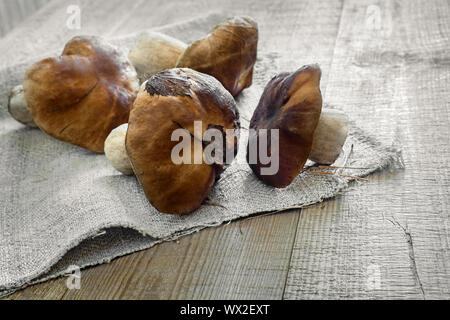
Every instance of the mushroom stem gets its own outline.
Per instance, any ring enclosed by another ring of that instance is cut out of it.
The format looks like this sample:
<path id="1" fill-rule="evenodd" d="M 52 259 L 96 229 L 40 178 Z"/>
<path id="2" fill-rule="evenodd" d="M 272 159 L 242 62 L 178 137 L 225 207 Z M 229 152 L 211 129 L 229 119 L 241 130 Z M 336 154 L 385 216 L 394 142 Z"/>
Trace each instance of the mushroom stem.
<path id="1" fill-rule="evenodd" d="M 312 148 L 308 159 L 320 164 L 333 164 L 339 156 L 341 152 L 348 135 L 348 117 L 343 113 L 333 109 L 323 109 L 321 115 L 318 125 L 314 134 Z"/>
<path id="2" fill-rule="evenodd" d="M 12 89 L 9 96 L 8 107 L 8 111 L 13 118 L 19 122 L 30 127 L 36 128 L 37 126 L 35 123 L 30 111 L 27 105 L 24 95 L 24 90 L 22 85 L 18 85 Z"/>

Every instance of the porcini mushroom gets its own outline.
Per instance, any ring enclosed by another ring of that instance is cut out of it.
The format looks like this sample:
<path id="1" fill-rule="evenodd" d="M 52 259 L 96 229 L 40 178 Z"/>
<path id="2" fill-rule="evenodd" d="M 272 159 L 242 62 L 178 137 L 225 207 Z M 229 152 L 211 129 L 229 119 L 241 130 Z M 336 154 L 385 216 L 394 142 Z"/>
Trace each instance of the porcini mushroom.
<path id="1" fill-rule="evenodd" d="M 45 59 L 33 65 L 26 73 L 23 86 L 25 95 L 25 99 L 35 122 L 40 129 L 57 139 L 100 153 L 104 153 L 104 142 L 111 131 L 123 123 L 127 123 L 130 109 L 139 88 L 136 72 L 123 51 L 109 44 L 98 37 L 75 37 L 66 44 L 61 56 L 54 58 Z"/>
<path id="2" fill-rule="evenodd" d="M 112 131 L 107 138 L 105 142 L 105 148 L 104 146 L 105 155 L 110 164 L 117 170 L 125 175 L 133 175 L 133 169 L 126 151 L 125 144 L 125 140 L 128 128 L 128 124 L 123 124 L 117 128 Z"/>
<path id="3" fill-rule="evenodd" d="M 190 68 L 200 72 L 208 74 L 218 79 L 229 92 L 234 96 L 239 95 L 242 90 L 251 86 L 253 78 L 253 71 L 257 56 L 258 34 L 258 27 L 256 22 L 252 18 L 246 17 L 233 17 L 216 26 L 207 36 L 191 44 L 180 57 L 177 63 L 177 68 Z"/>
<path id="4" fill-rule="evenodd" d="M 187 47 L 185 43 L 169 36 L 156 32 L 150 32 L 140 36 L 135 46 L 131 49 L 128 57 L 138 73 L 139 80 L 143 83 L 150 77 L 164 70 L 174 68 L 179 58 Z"/>
<path id="5" fill-rule="evenodd" d="M 229 132 L 239 129 L 238 113 L 233 97 L 214 77 L 188 69 L 169 69 L 151 77 L 141 88 L 131 111 L 126 141 L 126 148 L 135 173 L 150 203 L 161 212 L 172 214 L 181 214 L 190 212 L 201 206 L 220 174 L 230 162 L 223 158 L 219 162 L 207 163 L 204 151 L 207 145 L 204 137 L 206 130 L 213 128 L 219 131 L 224 140 L 222 155 L 232 154 L 232 159 L 236 155 L 238 138 Z M 188 138 L 187 154 L 183 154 L 183 159 L 188 160 L 181 163 L 174 161 L 173 152 L 179 143 L 172 138 L 175 132 L 185 133 Z M 200 145 L 200 151 L 196 146 Z"/>
<path id="6" fill-rule="evenodd" d="M 27 126 L 36 128 L 37 126 L 34 121 L 30 111 L 25 100 L 23 86 L 19 85 L 12 89 L 9 96 L 8 107 L 8 111 L 13 118 L 19 122 Z"/>

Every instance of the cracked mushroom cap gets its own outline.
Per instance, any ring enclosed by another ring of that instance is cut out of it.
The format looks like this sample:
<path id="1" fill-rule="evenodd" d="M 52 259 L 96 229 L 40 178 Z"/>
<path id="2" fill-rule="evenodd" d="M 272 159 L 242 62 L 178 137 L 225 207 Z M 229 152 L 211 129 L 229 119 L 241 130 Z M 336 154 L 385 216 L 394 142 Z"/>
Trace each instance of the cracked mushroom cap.
<path id="1" fill-rule="evenodd" d="M 226 165 L 224 161 L 220 163 L 207 164 L 203 156 L 203 149 L 206 144 L 203 140 L 203 133 L 210 128 L 220 129 L 225 140 L 223 154 L 231 150 L 234 156 L 237 151 L 238 138 L 225 133 L 227 129 L 238 130 L 239 126 L 238 114 L 234 99 L 216 79 L 208 75 L 200 73 L 190 69 L 170 69 L 162 72 L 152 77 L 142 85 L 130 114 L 129 124 L 126 140 L 126 148 L 135 173 L 150 203 L 159 211 L 170 214 L 179 214 L 188 213 L 200 207 Z M 191 159 L 190 164 L 175 164 L 172 159 L 172 151 L 181 141 L 172 141 L 173 132 L 180 129 L 186 132 L 191 142 Z M 201 141 L 201 164 L 194 164 L 194 140 Z M 194 129 L 194 121 L 201 121 L 201 137 Z"/>
<path id="2" fill-rule="evenodd" d="M 139 87 L 136 72 L 128 60 L 127 55 L 123 52 L 97 37 L 75 37 L 67 43 L 61 56 L 45 59 L 33 65 L 26 73 L 24 83 L 25 98 L 35 122 L 39 128 L 54 138 L 100 153 L 104 153 L 104 142 L 111 131 L 122 124 L 127 123 L 130 109 Z"/>
<path id="3" fill-rule="evenodd" d="M 227 90 L 234 96 L 238 95 L 246 88 L 252 86 L 254 64 L 257 58 L 258 34 L 258 25 L 251 17 L 233 17 L 216 26 L 207 36 L 191 44 L 180 57 L 177 64 L 177 68 L 190 68 L 213 76 L 220 81 Z"/>
<path id="4" fill-rule="evenodd" d="M 313 142 L 313 137 L 320 118 L 322 107 L 322 97 L 320 89 L 321 70 L 318 65 L 305 66 L 293 73 L 283 73 L 273 78 L 266 87 L 249 126 L 257 133 L 262 129 L 279 129 L 279 171 L 273 175 L 261 175 L 261 168 L 270 166 L 261 163 L 260 154 L 256 157 L 258 163 L 250 163 L 251 170 L 264 182 L 274 187 L 283 188 L 291 184 L 302 170 L 310 154 Z M 260 143 L 258 134 L 253 135 L 249 134 L 249 153 L 251 144 Z M 272 144 L 277 142 L 268 138 L 267 149 L 267 154 L 271 156 Z M 247 162 L 251 158 L 248 153 Z M 267 137 L 271 137 L 269 132 Z"/>

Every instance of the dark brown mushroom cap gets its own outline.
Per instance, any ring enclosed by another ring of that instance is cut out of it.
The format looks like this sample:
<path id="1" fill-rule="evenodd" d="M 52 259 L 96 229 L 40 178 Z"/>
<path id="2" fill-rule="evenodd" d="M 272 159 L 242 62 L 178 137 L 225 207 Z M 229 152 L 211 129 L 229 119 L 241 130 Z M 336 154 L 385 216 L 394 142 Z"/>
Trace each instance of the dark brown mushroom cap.
<path id="1" fill-rule="evenodd" d="M 138 82 L 136 73 L 124 53 L 97 37 L 76 37 L 67 43 L 61 56 L 42 60 L 31 67 L 26 73 L 24 83 L 25 98 L 35 122 L 41 130 L 58 139 L 100 153 L 104 153 L 104 142 L 110 132 L 122 124 L 127 123 L 130 109 L 138 89 Z"/>
<path id="2" fill-rule="evenodd" d="M 256 22 L 252 18 L 246 17 L 233 17 L 216 26 L 209 35 L 191 44 L 180 57 L 177 64 L 178 68 L 190 68 L 203 73 L 211 75 L 220 81 L 227 90 L 234 96 L 239 95 L 241 91 L 252 85 L 254 64 L 257 58 L 258 34 L 258 27 Z"/>
<path id="3" fill-rule="evenodd" d="M 224 149 L 237 152 L 238 139 L 225 135 L 227 129 L 239 129 L 239 121 L 235 101 L 228 91 L 213 77 L 188 69 L 170 69 L 162 72 L 152 77 L 142 85 L 131 111 L 126 140 L 126 148 L 135 173 L 150 203 L 161 212 L 172 214 L 179 214 L 191 212 L 199 207 L 208 195 L 214 183 L 223 169 L 223 163 L 209 165 L 204 161 L 200 164 L 194 164 L 194 138 L 203 143 L 203 133 L 209 128 L 213 127 L 222 131 L 226 141 Z M 178 129 L 185 130 L 191 137 L 192 164 L 175 164 L 171 157 L 173 148 L 181 142 L 171 140 L 173 132 Z M 202 121 L 202 136 L 196 136 L 194 129 L 194 121 Z"/>
<path id="4" fill-rule="evenodd" d="M 261 175 L 261 168 L 271 166 L 261 164 L 259 154 L 256 158 L 258 163 L 249 165 L 256 175 L 267 184 L 279 188 L 284 188 L 291 184 L 302 170 L 307 160 L 311 150 L 314 132 L 318 124 L 322 108 L 322 97 L 320 89 L 321 70 L 318 65 L 305 66 L 292 74 L 283 73 L 273 78 L 266 87 L 250 124 L 250 128 L 258 133 L 260 129 L 279 129 L 279 171 L 273 175 Z M 249 143 L 259 143 L 259 135 L 249 135 Z M 269 131 L 268 135 L 268 155 L 271 155 L 271 146 L 274 142 L 270 140 L 271 135 Z M 249 153 L 246 160 L 249 161 Z"/>

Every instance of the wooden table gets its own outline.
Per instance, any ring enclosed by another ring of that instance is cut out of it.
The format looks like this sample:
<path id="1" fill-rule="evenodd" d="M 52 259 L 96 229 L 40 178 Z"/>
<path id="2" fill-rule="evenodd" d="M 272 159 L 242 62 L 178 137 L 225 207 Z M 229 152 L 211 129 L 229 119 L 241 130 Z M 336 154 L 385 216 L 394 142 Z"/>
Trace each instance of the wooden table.
<path id="1" fill-rule="evenodd" d="M 191 0 L 151 1 L 98 0 L 94 1 L 73 1 L 82 8 L 82 33 L 122 34 L 187 19 L 220 9 L 230 14 L 247 14 L 259 21 L 261 34 L 260 50 L 280 52 L 299 63 L 284 68 L 292 70 L 304 64 L 318 61 L 323 69 L 323 89 L 325 101 L 346 110 L 359 125 L 390 144 L 402 145 L 406 170 L 376 173 L 368 182 L 356 185 L 335 199 L 309 208 L 242 220 L 185 237 L 176 242 L 164 243 L 152 248 L 82 272 L 82 290 L 69 291 L 63 278 L 30 287 L 9 297 L 15 299 L 290 299 L 356 298 L 450 299 L 450 144 L 450 1 L 400 1 L 352 0 L 330 1 L 302 0 L 280 1 L 195 1 Z M 64 17 L 67 4 L 53 0 L 21 25 L 31 30 L 26 39 L 14 39 L 14 29 L 0 41 L 39 47 L 31 40 L 45 32 L 54 32 L 62 38 L 69 31 L 53 26 Z"/>

